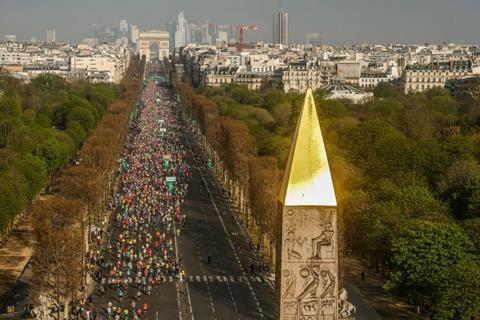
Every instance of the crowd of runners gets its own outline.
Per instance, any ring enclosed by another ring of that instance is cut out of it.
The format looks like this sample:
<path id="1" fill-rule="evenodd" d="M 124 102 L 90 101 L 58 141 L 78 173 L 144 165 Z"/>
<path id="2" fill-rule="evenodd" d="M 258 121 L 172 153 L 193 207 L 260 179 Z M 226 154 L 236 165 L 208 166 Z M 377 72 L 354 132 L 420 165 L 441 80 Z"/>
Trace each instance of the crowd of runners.
<path id="1" fill-rule="evenodd" d="M 184 277 L 181 258 L 176 254 L 176 239 L 185 223 L 186 216 L 180 210 L 187 188 L 187 181 L 191 173 L 186 161 L 188 152 L 185 148 L 180 106 L 172 89 L 158 86 L 153 80 L 147 80 L 136 110 L 136 114 L 133 118 L 123 155 L 119 162 L 120 184 L 114 203 L 112 240 L 104 251 L 93 254 L 90 261 L 95 269 L 92 273 L 98 284 L 98 294 L 103 295 L 108 292 L 116 297 L 100 310 L 95 310 L 89 300 L 85 301 L 83 311 L 84 318 L 89 320 L 97 317 L 99 312 L 112 319 L 144 319 L 149 307 L 147 303 L 142 303 L 142 297 L 148 295 L 168 277 Z M 147 64 L 145 76 L 166 74 L 163 64 Z"/>

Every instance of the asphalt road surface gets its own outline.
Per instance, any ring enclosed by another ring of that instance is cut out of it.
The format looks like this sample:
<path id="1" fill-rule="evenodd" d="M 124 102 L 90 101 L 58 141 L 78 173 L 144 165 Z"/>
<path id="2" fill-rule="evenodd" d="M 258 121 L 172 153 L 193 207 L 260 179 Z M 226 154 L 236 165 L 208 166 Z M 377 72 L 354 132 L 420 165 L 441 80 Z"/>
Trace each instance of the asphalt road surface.
<path id="1" fill-rule="evenodd" d="M 185 226 L 175 233 L 175 250 L 185 272 L 185 277 L 165 276 L 160 284 L 153 287 L 151 295 L 142 297 L 137 303 L 137 308 L 147 302 L 149 310 L 140 318 L 148 319 L 273 319 L 275 302 L 273 288 L 260 268 L 260 262 L 253 253 L 248 241 L 229 206 L 227 199 L 213 175 L 205 167 L 204 162 L 194 157 L 187 160 L 193 174 L 189 180 L 189 188 L 180 212 L 187 216 Z M 121 301 L 115 291 L 108 289 L 105 295 L 101 296 L 97 287 L 92 296 L 98 319 L 108 319 L 106 309 L 109 302 L 131 310 L 135 294 L 131 289 Z M 198 147 L 185 131 L 182 140 L 188 149 L 195 151 Z M 118 233 L 118 227 L 112 225 L 112 240 Z"/>

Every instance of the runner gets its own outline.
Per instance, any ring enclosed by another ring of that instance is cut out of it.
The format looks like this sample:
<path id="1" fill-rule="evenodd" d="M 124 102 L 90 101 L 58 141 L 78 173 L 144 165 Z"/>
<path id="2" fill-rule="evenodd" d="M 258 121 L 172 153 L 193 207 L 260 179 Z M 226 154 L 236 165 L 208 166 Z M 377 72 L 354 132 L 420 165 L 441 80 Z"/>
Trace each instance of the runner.
<path id="1" fill-rule="evenodd" d="M 183 273 L 182 267 L 178 261 L 175 248 L 175 231 L 179 237 L 181 226 L 185 224 L 186 215 L 181 213 L 181 206 L 187 191 L 188 179 L 191 175 L 190 170 L 185 160 L 189 153 L 185 149 L 180 107 L 172 90 L 157 86 L 154 81 L 148 81 L 143 90 L 132 125 L 129 132 L 122 157 L 119 162 L 120 188 L 114 198 L 113 206 L 115 211 L 113 215 L 115 226 L 112 236 L 112 241 L 104 252 L 97 250 L 89 253 L 90 272 L 98 282 L 102 281 L 109 292 L 115 292 L 120 301 L 131 301 L 131 313 L 127 304 L 124 309 L 110 302 L 105 307 L 110 318 L 129 319 L 147 317 L 148 304 L 141 299 L 152 292 L 153 287 L 161 285 L 161 279 L 168 276 L 177 277 Z M 162 63 L 146 65 L 146 74 L 165 74 L 166 71 Z M 102 237 L 96 229 L 94 237 Z"/>

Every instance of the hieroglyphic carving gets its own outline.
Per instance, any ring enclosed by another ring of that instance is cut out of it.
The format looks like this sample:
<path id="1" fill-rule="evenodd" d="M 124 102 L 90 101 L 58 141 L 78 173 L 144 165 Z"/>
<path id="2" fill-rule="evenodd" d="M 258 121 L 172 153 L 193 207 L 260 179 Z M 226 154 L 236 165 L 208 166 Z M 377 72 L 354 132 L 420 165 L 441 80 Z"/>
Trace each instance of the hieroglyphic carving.
<path id="1" fill-rule="evenodd" d="M 295 246 L 298 244 L 302 248 L 303 244 L 307 239 L 307 238 L 302 239 L 296 236 L 294 227 L 291 227 L 287 234 L 287 238 L 285 240 L 285 246 L 287 249 L 287 259 L 290 260 L 298 260 L 298 261 L 302 260 L 302 256 L 298 251 L 297 252 Z"/>
<path id="2" fill-rule="evenodd" d="M 333 259 L 335 258 L 334 253 L 334 245 L 335 241 L 333 236 L 334 232 L 331 223 L 328 223 L 323 226 L 323 231 L 319 236 L 312 238 L 312 250 L 313 254 L 311 258 L 312 260 Z"/>
<path id="3" fill-rule="evenodd" d="M 312 207 L 284 207 L 282 211 L 282 237 L 279 242 L 281 255 L 281 276 L 279 280 L 280 304 L 280 319 L 285 320 L 338 320 L 338 281 L 337 277 L 338 271 L 336 236 L 337 224 L 336 210 L 332 208 Z"/>
<path id="4" fill-rule="evenodd" d="M 287 278 L 285 284 L 286 282 L 286 287 L 284 292 L 282 296 L 286 298 L 290 298 L 294 297 L 295 293 L 296 285 L 296 277 L 294 272 L 290 270 L 284 270 L 283 272 L 283 276 Z"/>
<path id="5" fill-rule="evenodd" d="M 318 271 L 314 271 L 316 270 L 308 265 L 307 267 L 305 267 L 300 270 L 300 274 L 302 278 L 306 279 L 304 288 L 300 294 L 297 298 L 300 301 L 304 299 L 308 294 L 312 298 L 316 298 L 316 294 L 319 284 L 319 276 Z"/>

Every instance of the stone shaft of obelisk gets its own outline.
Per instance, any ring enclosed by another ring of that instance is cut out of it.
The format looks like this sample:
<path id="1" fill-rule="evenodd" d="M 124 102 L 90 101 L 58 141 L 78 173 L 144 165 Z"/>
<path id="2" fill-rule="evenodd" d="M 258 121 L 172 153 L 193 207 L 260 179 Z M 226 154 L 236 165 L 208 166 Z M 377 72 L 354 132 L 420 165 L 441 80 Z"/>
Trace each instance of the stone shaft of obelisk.
<path id="1" fill-rule="evenodd" d="M 337 211 L 335 207 L 328 207 L 314 206 L 310 207 L 296 206 L 285 206 L 279 205 L 279 233 L 277 241 L 276 291 L 278 302 L 278 312 L 280 320 L 338 320 L 338 276 Z"/>

